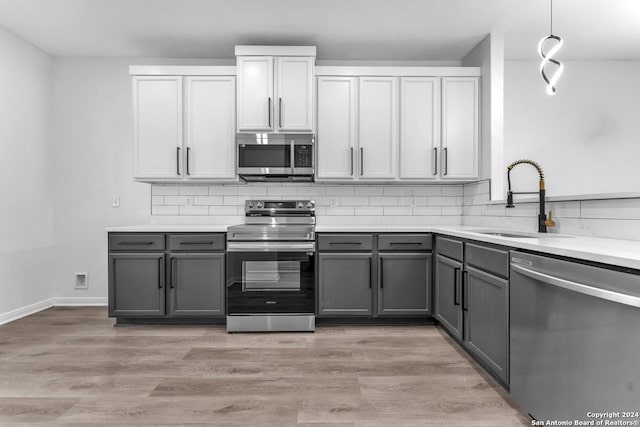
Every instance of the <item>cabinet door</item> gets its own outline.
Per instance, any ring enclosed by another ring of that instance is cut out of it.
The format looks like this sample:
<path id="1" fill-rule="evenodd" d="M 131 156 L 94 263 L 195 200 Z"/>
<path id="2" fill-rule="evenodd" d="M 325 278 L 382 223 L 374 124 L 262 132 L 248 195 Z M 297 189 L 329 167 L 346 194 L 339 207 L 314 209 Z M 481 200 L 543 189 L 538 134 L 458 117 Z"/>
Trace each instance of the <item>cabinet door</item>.
<path id="1" fill-rule="evenodd" d="M 235 179 L 235 134 L 235 76 L 206 77 L 187 77 L 185 102 L 186 132 L 185 174 L 190 178 L 223 179 Z"/>
<path id="2" fill-rule="evenodd" d="M 195 254 L 191 253 L 175 254 L 171 254 L 170 281 L 169 285 L 170 295 L 169 311 L 171 316 L 225 316 L 225 299 L 224 295 L 225 285 L 225 255 L 221 253 L 207 253 Z"/>
<path id="3" fill-rule="evenodd" d="M 343 315 L 347 316 L 360 315 L 371 315 L 372 311 L 372 253 L 319 253 L 318 258 L 318 315 Z"/>
<path id="4" fill-rule="evenodd" d="M 396 173 L 396 157 L 398 133 L 397 128 L 397 77 L 360 77 L 359 98 L 359 176 L 365 179 L 394 178 Z"/>
<path id="5" fill-rule="evenodd" d="M 430 314 L 431 264 L 431 254 L 423 253 L 416 254 L 402 253 L 380 253 L 378 257 L 378 314 L 383 315 L 417 315 Z"/>
<path id="6" fill-rule="evenodd" d="M 438 175 L 438 153 L 440 142 L 440 78 L 421 77 L 409 78 L 401 78 L 400 111 L 400 138 L 399 151 L 400 165 L 399 178 L 404 179 L 436 179 Z"/>
<path id="7" fill-rule="evenodd" d="M 468 266 L 466 266 L 463 294 L 463 309 L 465 313 L 465 324 L 464 343 L 467 349 L 481 359 L 487 367 L 506 383 L 508 384 L 508 315 L 508 281 Z"/>
<path id="8" fill-rule="evenodd" d="M 319 77 L 317 85 L 318 97 L 317 124 L 318 129 L 317 138 L 317 179 L 354 179 L 354 150 L 356 150 L 357 108 L 357 77 Z"/>
<path id="9" fill-rule="evenodd" d="M 479 104 L 478 77 L 448 77 L 442 79 L 442 179 L 474 179 L 478 177 L 478 156 L 479 122 L 478 118 Z"/>
<path id="10" fill-rule="evenodd" d="M 237 111 L 238 131 L 268 131 L 274 129 L 273 68 L 273 58 L 269 56 L 262 57 L 258 56 L 237 57 L 238 84 L 237 89 L 237 98 L 238 106 Z"/>
<path id="11" fill-rule="evenodd" d="M 460 304 L 461 298 L 461 294 L 460 283 L 463 264 L 437 254 L 436 259 L 435 284 L 435 316 L 446 329 L 455 337 L 462 339 L 462 312 Z"/>
<path id="12" fill-rule="evenodd" d="M 161 316 L 165 314 L 165 257 L 163 253 L 134 253 L 120 254 L 110 253 L 109 258 L 109 273 L 108 277 L 109 295 L 109 315 L 113 317 Z"/>
<path id="13" fill-rule="evenodd" d="M 277 57 L 276 62 L 276 76 L 277 80 L 276 87 L 277 97 L 274 99 L 277 113 L 277 130 L 285 132 L 312 132 L 313 128 L 313 80 L 315 57 Z"/>
<path id="14" fill-rule="evenodd" d="M 182 76 L 134 76 L 132 80 L 133 90 L 134 128 L 134 177 L 140 179 L 169 178 L 182 178 L 184 172 L 181 167 L 182 127 Z"/>

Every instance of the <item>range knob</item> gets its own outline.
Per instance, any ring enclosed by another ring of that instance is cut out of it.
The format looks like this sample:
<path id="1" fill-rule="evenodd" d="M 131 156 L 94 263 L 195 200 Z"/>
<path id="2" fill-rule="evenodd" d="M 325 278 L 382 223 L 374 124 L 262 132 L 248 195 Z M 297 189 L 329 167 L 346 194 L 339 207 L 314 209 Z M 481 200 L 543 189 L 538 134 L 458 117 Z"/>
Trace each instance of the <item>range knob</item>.
<path id="1" fill-rule="evenodd" d="M 256 206 L 259 210 L 260 209 L 264 207 L 263 202 L 259 202 L 261 201 L 257 202 Z"/>
<path id="2" fill-rule="evenodd" d="M 309 201 L 306 206 L 306 208 L 310 209 L 314 207 L 314 202 L 310 201 Z"/>
<path id="3" fill-rule="evenodd" d="M 303 202 L 298 202 L 297 204 L 297 208 L 300 209 L 304 208 L 304 206 Z"/>
<path id="4" fill-rule="evenodd" d="M 254 206 L 253 202 L 248 202 L 248 206 L 251 210 Z"/>

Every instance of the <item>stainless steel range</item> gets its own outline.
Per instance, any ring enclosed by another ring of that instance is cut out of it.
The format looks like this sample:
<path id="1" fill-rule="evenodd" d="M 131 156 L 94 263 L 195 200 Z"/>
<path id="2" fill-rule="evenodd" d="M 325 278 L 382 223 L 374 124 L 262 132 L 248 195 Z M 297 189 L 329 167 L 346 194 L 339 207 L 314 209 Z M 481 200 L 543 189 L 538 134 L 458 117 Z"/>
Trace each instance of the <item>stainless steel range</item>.
<path id="1" fill-rule="evenodd" d="M 227 332 L 268 331 L 314 331 L 315 324 L 315 202 L 310 200 L 247 200 L 245 204 L 245 224 L 229 227 L 227 231 Z"/>

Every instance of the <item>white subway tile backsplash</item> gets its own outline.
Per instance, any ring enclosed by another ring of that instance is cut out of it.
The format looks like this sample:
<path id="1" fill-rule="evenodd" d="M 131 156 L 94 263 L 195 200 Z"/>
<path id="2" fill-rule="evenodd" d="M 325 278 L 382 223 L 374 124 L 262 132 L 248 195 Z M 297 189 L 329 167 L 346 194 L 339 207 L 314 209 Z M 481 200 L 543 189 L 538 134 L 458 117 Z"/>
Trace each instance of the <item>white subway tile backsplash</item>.
<path id="1" fill-rule="evenodd" d="M 462 206 L 462 202 L 461 198 L 457 197 L 447 197 L 441 196 L 443 197 L 428 197 L 428 205 L 437 206 Z"/>
<path id="2" fill-rule="evenodd" d="M 234 185 L 211 185 L 208 187 L 209 195 L 218 195 L 222 196 L 229 195 L 237 195 L 239 190 L 240 186 Z"/>
<path id="3" fill-rule="evenodd" d="M 339 197 L 339 205 L 350 206 L 358 206 L 369 205 L 369 197 L 363 197 L 365 196 L 360 197 L 350 196 L 341 196 L 343 197 Z"/>
<path id="4" fill-rule="evenodd" d="M 186 205 L 188 206 L 179 206 L 179 215 L 208 215 L 209 210 L 209 206 L 196 206 L 192 205 L 190 206 Z"/>
<path id="5" fill-rule="evenodd" d="M 177 206 L 152 206 L 151 213 L 152 211 L 152 215 L 178 215 L 179 213 L 179 207 Z"/>
<path id="6" fill-rule="evenodd" d="M 357 216 L 361 215 L 364 216 L 383 216 L 384 214 L 384 209 L 383 207 L 375 206 L 377 207 L 371 206 L 355 206 L 355 210 L 354 214 Z"/>
<path id="7" fill-rule="evenodd" d="M 260 198 L 258 197 L 263 197 L 267 195 L 267 187 L 252 186 L 254 185 L 246 185 L 248 186 L 238 187 L 237 192 L 238 195 L 242 195 L 255 197 Z M 281 187 L 278 188 L 281 189 Z"/>
<path id="8" fill-rule="evenodd" d="M 244 215 L 244 207 L 241 208 L 242 212 L 238 213 L 239 207 L 235 206 L 208 206 L 208 215 L 213 216 L 232 216 L 241 214 Z"/>
<path id="9" fill-rule="evenodd" d="M 152 190 L 151 194 L 154 195 L 178 195 L 179 193 L 179 187 L 174 185 L 160 185 L 154 184 L 156 185 L 152 185 Z"/>
<path id="10" fill-rule="evenodd" d="M 324 186 L 305 186 L 301 187 L 296 187 L 296 195 L 306 197 L 312 199 L 317 196 L 324 196 L 326 193 Z"/>
<path id="11" fill-rule="evenodd" d="M 179 186 L 179 194 L 182 195 L 193 195 L 191 196 L 200 195 L 208 195 L 208 186 L 196 185 L 183 185 Z"/>
<path id="12" fill-rule="evenodd" d="M 152 194 L 151 201 L 152 206 L 159 206 L 164 205 L 164 196 L 153 196 Z"/>
<path id="13" fill-rule="evenodd" d="M 353 216 L 354 214 L 354 207 L 352 206 L 345 206 L 343 207 L 329 207 L 325 208 L 325 215 L 338 216 Z"/>
<path id="14" fill-rule="evenodd" d="M 245 201 L 249 198 L 245 196 L 223 196 L 223 204 L 225 205 L 244 206 Z"/>
<path id="15" fill-rule="evenodd" d="M 408 196 L 412 195 L 412 187 L 408 186 L 399 186 L 393 185 L 395 186 L 385 186 L 383 189 L 383 195 L 386 196 Z"/>
<path id="16" fill-rule="evenodd" d="M 285 187 L 279 187 L 275 186 L 273 187 L 267 187 L 267 192 L 266 194 L 268 197 L 273 196 L 287 196 L 292 197 L 296 195 L 296 187 L 287 186 Z"/>
<path id="17" fill-rule="evenodd" d="M 443 186 L 425 185 L 417 185 L 412 187 L 412 194 L 415 196 L 438 196 L 442 195 L 442 190 Z"/>
<path id="18" fill-rule="evenodd" d="M 387 206 L 398 205 L 399 201 L 398 197 L 388 197 L 382 196 L 384 197 L 370 197 L 369 200 L 369 204 L 373 206 Z"/>
<path id="19" fill-rule="evenodd" d="M 194 196 L 193 199 L 193 204 L 196 205 L 222 205 L 223 203 L 223 197 L 221 196 Z"/>
<path id="20" fill-rule="evenodd" d="M 601 200 L 581 201 L 581 212 L 580 216 L 583 218 L 616 219 L 633 219 L 640 220 L 640 199 L 617 199 L 612 200 Z"/>
<path id="21" fill-rule="evenodd" d="M 185 205 L 187 204 L 189 199 L 193 199 L 193 196 L 164 196 L 164 205 L 171 206 L 178 206 Z"/>
<path id="22" fill-rule="evenodd" d="M 382 209 L 384 209 L 384 215 L 387 216 L 410 216 L 414 213 L 411 207 L 397 206 L 386 206 Z"/>
<path id="23" fill-rule="evenodd" d="M 327 186 L 324 193 L 328 196 L 351 196 L 355 195 L 355 186 L 351 185 L 344 185 L 340 186 Z"/>
<path id="24" fill-rule="evenodd" d="M 453 207 L 443 207 L 441 208 L 442 212 L 441 214 L 445 216 L 461 216 L 463 213 L 463 207 L 461 206 L 457 206 Z"/>
<path id="25" fill-rule="evenodd" d="M 428 207 L 424 206 L 426 207 L 416 207 L 412 209 L 412 211 L 413 215 L 424 216 L 438 216 L 442 215 L 442 208 L 437 206 L 432 206 Z"/>
<path id="26" fill-rule="evenodd" d="M 463 196 L 463 190 L 462 186 L 456 185 L 454 186 L 452 185 L 442 186 L 442 195 L 445 196 Z"/>
<path id="27" fill-rule="evenodd" d="M 471 195 L 486 194 L 490 194 L 490 181 L 482 181 L 474 183 L 465 184 L 463 187 L 463 195 L 466 196 Z"/>
<path id="28" fill-rule="evenodd" d="M 381 196 L 384 194 L 384 190 L 382 186 L 355 186 L 355 195 L 358 196 Z"/>

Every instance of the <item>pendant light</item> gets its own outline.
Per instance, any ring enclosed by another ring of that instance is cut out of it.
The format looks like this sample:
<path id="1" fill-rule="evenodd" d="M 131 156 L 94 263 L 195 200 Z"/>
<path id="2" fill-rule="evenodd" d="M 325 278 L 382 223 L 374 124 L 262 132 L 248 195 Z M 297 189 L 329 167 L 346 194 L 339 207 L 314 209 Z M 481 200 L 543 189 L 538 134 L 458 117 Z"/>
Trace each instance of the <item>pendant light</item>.
<path id="1" fill-rule="evenodd" d="M 551 4 L 550 17 L 550 34 L 539 41 L 538 52 L 542 60 L 540 66 L 540 73 L 547 86 L 546 90 L 547 94 L 552 95 L 556 94 L 556 89 L 555 85 L 559 79 L 564 69 L 564 65 L 558 60 L 554 59 L 554 55 L 559 51 L 563 44 L 563 40 L 562 37 L 553 34 L 553 0 L 550 0 Z M 545 46 L 550 41 L 553 45 L 545 54 L 544 50 Z M 551 70 L 550 78 L 547 72 L 550 66 L 554 66 L 557 67 L 553 70 Z"/>

